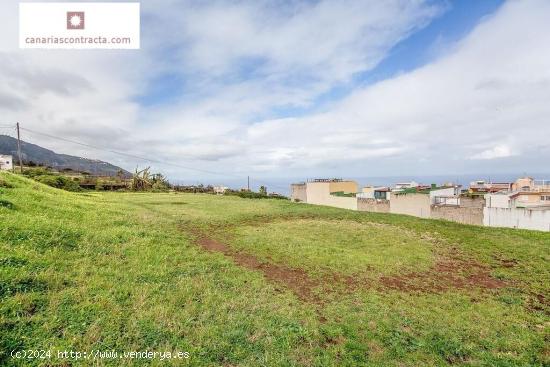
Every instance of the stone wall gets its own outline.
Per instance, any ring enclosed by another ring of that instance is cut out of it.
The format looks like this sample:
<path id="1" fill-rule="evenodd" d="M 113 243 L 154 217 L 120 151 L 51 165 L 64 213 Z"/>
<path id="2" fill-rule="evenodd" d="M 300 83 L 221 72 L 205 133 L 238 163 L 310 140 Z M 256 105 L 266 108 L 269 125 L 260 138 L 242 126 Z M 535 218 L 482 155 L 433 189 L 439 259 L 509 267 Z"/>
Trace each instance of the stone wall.
<path id="1" fill-rule="evenodd" d="M 376 212 L 383 213 L 390 213 L 390 200 L 385 200 L 369 198 L 357 198 L 357 210 L 360 211 Z"/>
<path id="2" fill-rule="evenodd" d="M 464 224 L 479 225 L 483 225 L 483 208 L 479 207 L 446 206 L 433 205 L 431 209 L 431 218 L 436 219 L 442 219 L 460 223 Z"/>
<path id="3" fill-rule="evenodd" d="M 460 199 L 460 206 L 466 208 L 478 208 L 482 209 L 485 205 L 485 200 L 483 196 L 475 196 L 471 197 L 467 196 L 461 196 Z"/>

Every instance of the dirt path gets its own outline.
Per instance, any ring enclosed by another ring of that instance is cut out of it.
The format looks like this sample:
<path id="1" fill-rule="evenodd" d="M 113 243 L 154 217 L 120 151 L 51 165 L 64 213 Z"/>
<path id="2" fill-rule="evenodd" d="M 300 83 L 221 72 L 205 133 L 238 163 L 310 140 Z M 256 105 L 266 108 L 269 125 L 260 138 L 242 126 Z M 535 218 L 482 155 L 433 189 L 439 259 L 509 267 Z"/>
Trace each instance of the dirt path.
<path id="1" fill-rule="evenodd" d="M 320 285 L 319 283 L 310 278 L 308 274 L 303 270 L 265 262 L 261 262 L 253 255 L 243 253 L 235 252 L 227 245 L 204 236 L 200 236 L 195 242 L 202 247 L 211 252 L 219 252 L 230 258 L 238 265 L 251 270 L 261 271 L 268 280 L 283 284 L 299 297 L 302 301 L 315 302 L 320 302 L 319 298 L 313 293 L 313 289 Z"/>

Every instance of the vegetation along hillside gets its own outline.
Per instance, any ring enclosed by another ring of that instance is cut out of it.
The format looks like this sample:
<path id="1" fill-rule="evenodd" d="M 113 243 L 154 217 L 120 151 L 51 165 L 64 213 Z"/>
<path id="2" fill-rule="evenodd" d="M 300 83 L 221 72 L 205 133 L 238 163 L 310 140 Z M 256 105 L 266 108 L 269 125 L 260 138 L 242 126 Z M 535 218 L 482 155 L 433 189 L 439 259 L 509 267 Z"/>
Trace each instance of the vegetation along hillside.
<path id="1" fill-rule="evenodd" d="M 22 159 L 25 164 L 33 163 L 37 165 L 48 166 L 58 170 L 69 169 L 81 172 L 87 172 L 94 175 L 115 176 L 121 174 L 127 177 L 132 176 L 129 172 L 119 167 L 103 161 L 56 153 L 52 151 L 34 144 L 22 141 L 21 143 Z M 17 151 L 17 139 L 4 135 L 0 135 L 0 154 L 11 154 L 14 158 L 14 164 L 18 164 Z"/>
<path id="2" fill-rule="evenodd" d="M 58 360 L 58 350 L 169 351 L 189 352 L 188 360 L 153 361 L 153 365 L 225 366 L 548 366 L 550 362 L 549 335 L 550 233 L 477 227 L 397 215 L 355 212 L 268 199 L 261 200 L 203 194 L 163 193 L 65 192 L 10 173 L 0 173 L 0 366 L 94 365 L 119 366 L 121 359 Z M 12 350 L 47 349 L 54 353 L 49 360 L 10 358 Z M 125 365 L 151 365 L 151 360 L 124 360 Z"/>

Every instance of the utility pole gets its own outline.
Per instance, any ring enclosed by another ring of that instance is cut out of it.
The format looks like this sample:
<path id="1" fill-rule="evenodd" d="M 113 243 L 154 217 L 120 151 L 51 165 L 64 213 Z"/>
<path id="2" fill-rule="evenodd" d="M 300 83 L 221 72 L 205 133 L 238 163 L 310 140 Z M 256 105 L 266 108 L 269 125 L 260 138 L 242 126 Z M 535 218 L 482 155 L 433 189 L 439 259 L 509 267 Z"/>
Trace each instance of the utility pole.
<path id="1" fill-rule="evenodd" d="M 247 190 L 250 191 L 250 176 L 247 176 Z"/>
<path id="2" fill-rule="evenodd" d="M 20 127 L 19 122 L 16 123 L 17 137 L 17 148 L 19 161 L 20 169 L 20 173 L 22 173 L 22 164 L 21 151 L 20 132 Z"/>

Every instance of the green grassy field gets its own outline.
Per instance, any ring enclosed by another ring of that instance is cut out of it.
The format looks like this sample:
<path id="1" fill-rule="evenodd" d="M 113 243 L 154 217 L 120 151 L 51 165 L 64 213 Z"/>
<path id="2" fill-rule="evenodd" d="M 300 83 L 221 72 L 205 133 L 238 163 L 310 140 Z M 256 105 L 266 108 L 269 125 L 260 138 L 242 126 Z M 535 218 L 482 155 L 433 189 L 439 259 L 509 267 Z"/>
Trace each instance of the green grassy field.
<path id="1" fill-rule="evenodd" d="M 389 214 L 362 213 L 288 202 L 195 194 L 71 193 L 54 189 L 18 176 L 2 173 L 0 179 L 0 366 L 81 366 L 181 365 L 200 366 L 432 366 L 458 365 L 481 366 L 550 366 L 550 233 L 477 227 Z M 189 352 L 188 359 L 90 358 L 78 360 L 58 357 L 57 351 L 124 351 Z M 13 358 L 12 351 L 50 350 L 51 358 Z"/>

